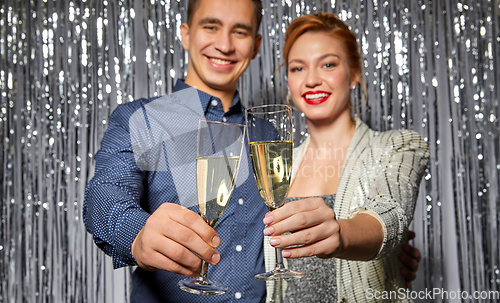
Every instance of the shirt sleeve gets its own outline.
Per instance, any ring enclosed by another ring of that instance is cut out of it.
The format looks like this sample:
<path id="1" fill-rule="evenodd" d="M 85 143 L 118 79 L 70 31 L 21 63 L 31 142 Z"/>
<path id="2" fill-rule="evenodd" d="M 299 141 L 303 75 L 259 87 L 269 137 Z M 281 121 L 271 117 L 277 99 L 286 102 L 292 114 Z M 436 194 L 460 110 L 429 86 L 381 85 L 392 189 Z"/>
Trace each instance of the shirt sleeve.
<path id="1" fill-rule="evenodd" d="M 406 131 L 396 131 L 380 136 L 380 142 L 372 145 L 371 159 L 374 163 L 370 173 L 363 175 L 371 180 L 365 182 L 368 186 L 368 194 L 363 208 L 355 210 L 350 216 L 351 217 L 358 213 L 366 213 L 375 217 L 382 224 L 384 235 L 383 243 L 375 260 L 393 251 L 404 240 L 409 225 L 412 220 L 417 199 L 421 180 L 427 166 L 429 155 L 428 145 L 422 137 L 414 131 L 404 130 Z"/>
<path id="2" fill-rule="evenodd" d="M 96 153 L 95 160 L 96 165 L 95 174 L 86 187 L 83 209 L 83 218 L 87 231 L 92 234 L 96 245 L 107 254 L 112 256 L 114 268 L 137 264 L 131 253 L 131 245 L 136 236 L 145 224 L 150 215 L 140 207 L 140 203 L 143 190 L 143 184 L 146 173 L 136 166 L 132 148 L 128 124 L 129 118 L 133 111 L 131 107 L 119 106 L 113 113 L 102 141 L 100 150 Z"/>

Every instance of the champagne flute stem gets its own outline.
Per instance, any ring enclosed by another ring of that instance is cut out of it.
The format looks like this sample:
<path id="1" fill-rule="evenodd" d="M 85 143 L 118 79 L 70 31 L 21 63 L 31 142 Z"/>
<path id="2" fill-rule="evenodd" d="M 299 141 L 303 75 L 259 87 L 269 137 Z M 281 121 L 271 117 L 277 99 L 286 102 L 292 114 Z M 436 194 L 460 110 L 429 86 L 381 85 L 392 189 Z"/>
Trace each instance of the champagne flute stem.
<path id="1" fill-rule="evenodd" d="M 208 268 L 208 264 L 206 264 L 205 260 L 202 260 L 202 265 L 200 279 L 202 281 L 208 283 L 208 274 L 207 276 Z"/>
<path id="2" fill-rule="evenodd" d="M 285 268 L 283 263 L 282 252 L 281 253 L 282 249 L 280 248 L 275 248 L 276 261 L 276 265 L 275 270 L 283 270 Z"/>

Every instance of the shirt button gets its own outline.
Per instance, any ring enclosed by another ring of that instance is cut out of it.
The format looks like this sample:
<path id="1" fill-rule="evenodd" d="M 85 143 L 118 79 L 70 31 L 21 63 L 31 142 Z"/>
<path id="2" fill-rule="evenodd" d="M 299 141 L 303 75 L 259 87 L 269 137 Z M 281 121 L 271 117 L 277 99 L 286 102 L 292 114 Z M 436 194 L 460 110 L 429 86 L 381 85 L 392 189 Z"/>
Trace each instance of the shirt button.
<path id="1" fill-rule="evenodd" d="M 228 120 L 226 119 L 228 118 L 224 117 L 222 118 L 223 122 L 226 122 Z"/>
<path id="2" fill-rule="evenodd" d="M 236 247 L 236 251 L 238 251 L 238 252 L 242 250 L 242 246 L 241 245 L 237 245 Z"/>
<path id="3" fill-rule="evenodd" d="M 212 100 L 212 102 L 211 102 L 213 106 L 217 106 L 218 104 L 217 100 Z"/>
<path id="4" fill-rule="evenodd" d="M 242 296 L 241 292 L 236 292 L 235 294 L 235 298 L 238 299 L 240 299 Z"/>
<path id="5" fill-rule="evenodd" d="M 238 203 L 241 205 L 243 205 L 243 201 L 244 202 L 242 198 L 239 198 Z"/>

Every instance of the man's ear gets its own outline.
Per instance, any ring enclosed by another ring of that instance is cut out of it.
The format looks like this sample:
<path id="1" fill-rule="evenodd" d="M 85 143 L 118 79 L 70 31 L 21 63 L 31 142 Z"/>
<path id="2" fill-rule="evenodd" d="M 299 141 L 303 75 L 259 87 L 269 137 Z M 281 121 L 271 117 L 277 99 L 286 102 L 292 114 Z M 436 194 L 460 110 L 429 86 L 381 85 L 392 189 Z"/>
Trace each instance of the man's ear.
<path id="1" fill-rule="evenodd" d="M 182 23 L 180 28 L 181 32 L 181 40 L 184 50 L 189 50 L 189 31 L 190 29 L 188 24 L 186 23 Z"/>
<path id="2" fill-rule="evenodd" d="M 262 36 L 261 35 L 257 35 L 255 38 L 254 49 L 252 59 L 254 59 L 258 53 L 259 50 L 261 45 L 262 40 Z"/>

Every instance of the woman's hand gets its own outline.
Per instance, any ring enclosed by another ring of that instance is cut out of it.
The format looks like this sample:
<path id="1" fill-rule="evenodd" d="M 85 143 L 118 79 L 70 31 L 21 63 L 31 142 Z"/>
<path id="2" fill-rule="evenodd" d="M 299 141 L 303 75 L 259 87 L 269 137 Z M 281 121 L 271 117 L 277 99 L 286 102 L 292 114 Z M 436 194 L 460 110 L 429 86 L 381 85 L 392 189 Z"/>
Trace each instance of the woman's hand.
<path id="1" fill-rule="evenodd" d="M 264 230 L 264 234 L 268 236 L 273 236 L 269 242 L 273 247 L 282 248 L 299 245 L 298 247 L 288 248 L 282 251 L 283 258 L 294 258 L 316 256 L 323 258 L 331 258 L 338 252 L 342 250 L 341 228 L 337 220 L 334 212 L 325 202 L 322 198 L 308 198 L 290 202 L 272 212 L 267 213 L 263 221 L 267 226 Z M 287 232 L 292 234 L 282 235 Z"/>
<path id="2" fill-rule="evenodd" d="M 350 260 L 362 261 L 369 260 L 377 255 L 383 242 L 384 237 L 382 225 L 375 216 L 365 213 L 360 213 L 351 218 L 338 220 L 333 210 L 326 204 L 322 198 L 306 198 L 306 199 L 289 202 L 282 207 L 267 214 L 263 221 L 267 226 L 264 230 L 264 235 L 271 236 L 270 244 L 275 248 L 285 248 L 282 252 L 282 256 L 286 258 L 294 258 L 316 256 L 320 258 L 328 258 L 335 257 Z M 292 234 L 284 234 L 290 232 Z"/>

